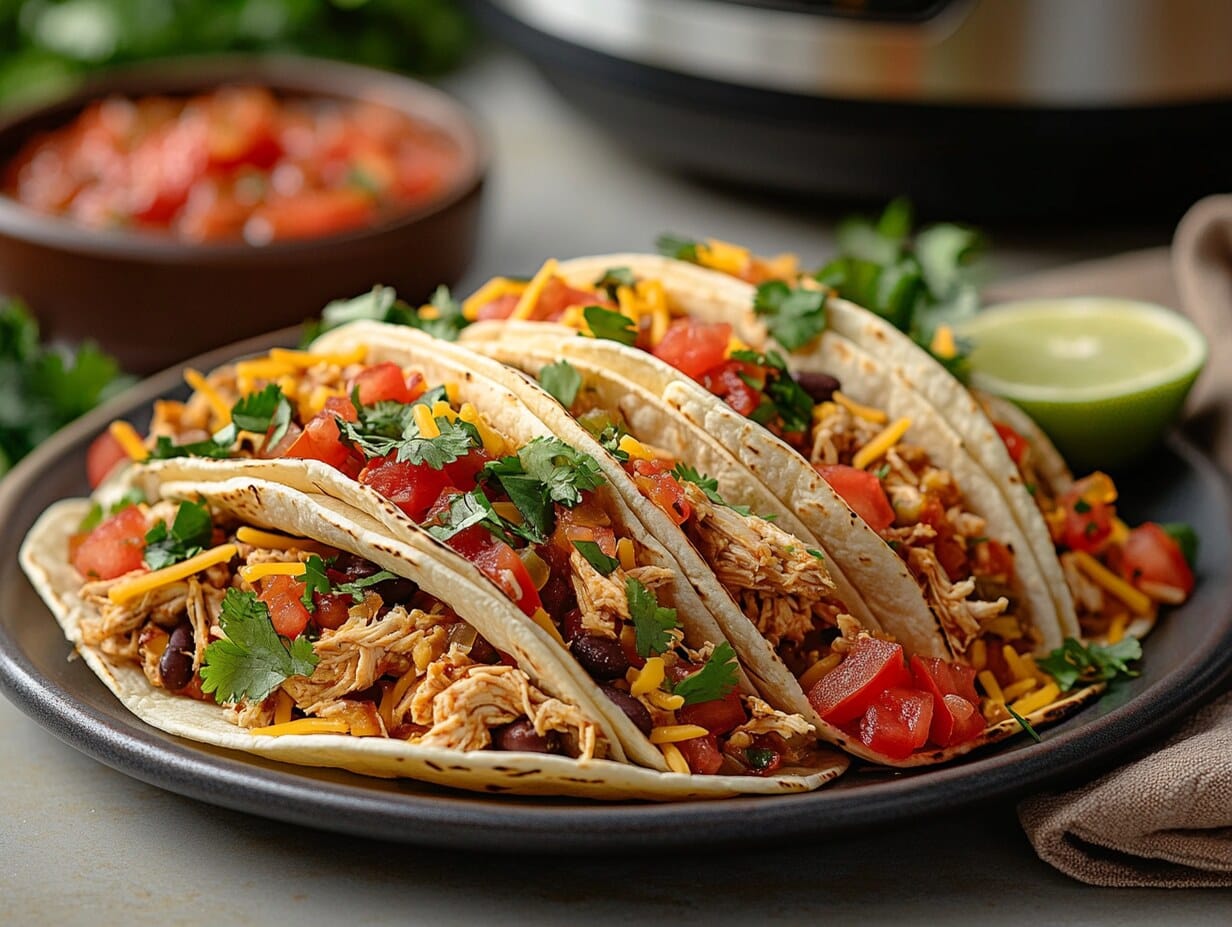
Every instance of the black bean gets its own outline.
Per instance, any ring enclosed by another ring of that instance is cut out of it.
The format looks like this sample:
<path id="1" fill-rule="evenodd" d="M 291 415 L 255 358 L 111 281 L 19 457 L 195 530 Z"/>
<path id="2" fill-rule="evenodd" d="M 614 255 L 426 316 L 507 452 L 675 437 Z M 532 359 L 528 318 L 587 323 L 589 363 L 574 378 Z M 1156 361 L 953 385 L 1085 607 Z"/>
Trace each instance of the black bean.
<path id="1" fill-rule="evenodd" d="M 813 372 L 802 372 L 795 375 L 799 385 L 817 402 L 824 402 L 832 399 L 834 392 L 841 390 L 841 384 L 838 379 L 828 374 Z"/>
<path id="2" fill-rule="evenodd" d="M 385 580 L 372 586 L 372 590 L 381 596 L 383 603 L 387 605 L 393 605 L 406 604 L 418 591 L 417 585 L 411 580 L 399 577 L 394 579 Z"/>
<path id="3" fill-rule="evenodd" d="M 476 636 L 470 647 L 469 658 L 476 663 L 490 665 L 500 663 L 500 654 L 490 643 L 480 636 Z"/>
<path id="4" fill-rule="evenodd" d="M 575 658 L 590 675 L 597 679 L 613 679 L 623 677 L 629 668 L 630 664 L 621 642 L 615 639 L 583 634 L 573 639 L 570 645 Z"/>
<path id="5" fill-rule="evenodd" d="M 179 624 L 171 634 L 166 647 L 159 661 L 159 674 L 165 688 L 172 691 L 178 691 L 188 685 L 193 676 L 193 663 L 195 651 L 194 633 L 191 623 L 186 620 Z"/>
<path id="6" fill-rule="evenodd" d="M 533 724 L 529 719 L 523 718 L 495 731 L 493 738 L 496 748 L 504 751 L 546 753 L 559 753 L 562 748 L 557 733 L 549 731 L 546 735 L 541 735 L 536 732 Z"/>
<path id="7" fill-rule="evenodd" d="M 620 708 L 639 730 L 648 737 L 653 727 L 653 721 L 649 712 L 637 699 L 626 692 L 611 686 L 601 686 L 602 691 L 616 706 Z"/>

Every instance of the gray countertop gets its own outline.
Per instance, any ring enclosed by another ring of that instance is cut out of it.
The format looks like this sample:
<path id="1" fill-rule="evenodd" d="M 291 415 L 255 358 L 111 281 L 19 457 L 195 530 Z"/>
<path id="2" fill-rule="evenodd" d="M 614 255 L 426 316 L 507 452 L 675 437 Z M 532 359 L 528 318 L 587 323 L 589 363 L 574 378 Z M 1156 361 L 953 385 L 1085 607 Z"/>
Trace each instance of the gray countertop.
<path id="1" fill-rule="evenodd" d="M 804 842 L 776 851 L 689 857 L 681 853 L 619 859 L 534 858 L 445 852 L 341 837 L 207 806 L 129 779 L 73 751 L 0 699 L 0 924 L 362 925 L 388 923 L 716 923 L 764 921 L 981 924 L 1225 924 L 1232 895 L 1227 892 L 1114 891 L 1085 887 L 1056 873 L 1035 857 L 1008 805 L 993 805 L 966 814 L 823 843 Z M 544 257 L 647 248 L 660 230 L 724 237 L 767 251 L 797 250 L 809 261 L 825 256 L 834 219 L 796 204 L 725 194 L 642 165 L 557 101 L 529 67 L 493 52 L 448 83 L 486 118 L 497 154 L 489 195 L 486 232 L 469 285 L 495 273 L 532 271 Z M 998 230 L 999 274 L 1009 275 L 1167 240 L 1167 229 L 1118 229 L 1110 231 Z"/>

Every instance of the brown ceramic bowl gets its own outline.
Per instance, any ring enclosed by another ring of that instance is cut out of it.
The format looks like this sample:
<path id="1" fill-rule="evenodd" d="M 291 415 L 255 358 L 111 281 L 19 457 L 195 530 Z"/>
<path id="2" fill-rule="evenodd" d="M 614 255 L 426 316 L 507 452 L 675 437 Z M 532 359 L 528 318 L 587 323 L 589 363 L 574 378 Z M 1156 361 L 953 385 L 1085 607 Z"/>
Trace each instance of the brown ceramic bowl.
<path id="1" fill-rule="evenodd" d="M 32 135 L 69 123 L 88 103 L 108 95 L 188 95 L 226 84 L 258 84 L 282 96 L 372 100 L 406 112 L 455 139 L 464 165 L 457 185 L 435 202 L 373 226 L 325 237 L 254 246 L 244 243 L 191 245 L 165 234 L 88 230 L 66 219 L 38 214 L 7 197 L 0 196 L 0 294 L 23 298 L 39 319 L 45 335 L 71 340 L 92 339 L 117 356 L 127 370 L 142 373 L 159 369 L 218 345 L 298 322 L 318 313 L 328 300 L 358 294 L 378 283 L 391 285 L 409 302 L 424 299 L 436 285 L 455 283 L 467 266 L 476 240 L 481 190 L 487 163 L 486 148 L 469 114 L 449 96 L 422 83 L 394 74 L 329 61 L 277 56 L 231 57 L 170 60 L 111 72 L 88 82 L 70 97 L 0 120 L 0 164 L 8 161 Z"/>

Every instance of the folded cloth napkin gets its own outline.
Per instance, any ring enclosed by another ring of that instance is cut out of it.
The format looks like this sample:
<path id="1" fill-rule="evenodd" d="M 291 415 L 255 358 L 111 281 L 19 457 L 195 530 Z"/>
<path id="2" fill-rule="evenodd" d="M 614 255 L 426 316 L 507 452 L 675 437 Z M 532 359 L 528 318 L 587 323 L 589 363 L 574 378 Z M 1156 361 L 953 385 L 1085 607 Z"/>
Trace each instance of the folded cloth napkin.
<path id="1" fill-rule="evenodd" d="M 1155 745 L 1125 765 L 1078 789 L 1028 798 L 1019 807 L 1020 822 L 1040 857 L 1067 875 L 1092 884 L 1122 887 L 1232 887 L 1232 693 L 1227 693 L 1189 719 L 1164 745 Z M 1204 332 L 1210 345 L 1210 361 L 1192 396 L 1186 431 L 1210 449 L 1226 471 L 1232 471 L 1232 327 L 1226 323 L 1232 308 L 1232 195 L 1201 200 L 1182 220 L 1171 250 L 1157 249 L 1079 265 L 1000 286 L 985 294 L 992 299 L 1063 295 L 1111 295 L 1143 299 L 1181 308 Z"/>

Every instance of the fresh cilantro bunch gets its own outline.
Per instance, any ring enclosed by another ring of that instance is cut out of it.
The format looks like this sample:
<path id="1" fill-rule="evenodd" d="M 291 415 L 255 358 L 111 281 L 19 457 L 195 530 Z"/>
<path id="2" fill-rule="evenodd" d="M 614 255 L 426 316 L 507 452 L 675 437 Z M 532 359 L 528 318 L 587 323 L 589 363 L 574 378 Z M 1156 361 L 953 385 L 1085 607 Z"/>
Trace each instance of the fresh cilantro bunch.
<path id="1" fill-rule="evenodd" d="M 1062 691 L 1067 691 L 1079 684 L 1086 685 L 1099 682 L 1109 682 L 1119 677 L 1133 677 L 1139 674 L 1128 665 L 1142 657 L 1141 643 L 1135 638 L 1127 636 L 1115 644 L 1107 645 L 1094 644 L 1085 645 L 1073 638 L 1067 638 L 1062 646 L 1038 661 L 1039 667 L 1054 678 Z"/>
<path id="2" fill-rule="evenodd" d="M 280 636 L 274 629 L 267 606 L 252 593 L 228 588 L 222 603 L 219 623 L 225 639 L 214 641 L 207 646 L 200 671 L 203 692 L 213 695 L 219 704 L 231 704 L 244 699 L 259 701 L 265 698 L 287 679 L 296 676 L 310 676 L 319 661 L 310 640 L 302 636 L 290 641 Z"/>
<path id="3" fill-rule="evenodd" d="M 368 292 L 352 298 L 332 301 L 323 309 L 320 319 L 306 323 L 302 337 L 302 344 L 306 346 L 322 333 L 354 321 L 368 320 L 415 328 L 443 340 L 454 341 L 469 323 L 463 315 L 460 303 L 453 297 L 448 287 L 439 285 L 429 300 L 430 312 L 421 312 L 399 298 L 393 288 L 378 284 Z"/>
<path id="4" fill-rule="evenodd" d="M 73 350 L 46 347 L 40 344 L 38 326 L 23 304 L 15 300 L 0 300 L 0 476 L 54 432 L 117 393 L 133 381 L 122 374 L 116 361 L 89 342 Z"/>
<path id="5" fill-rule="evenodd" d="M 975 314 L 980 306 L 978 290 L 971 276 L 971 265 L 984 246 L 980 235 L 972 229 L 949 223 L 929 225 L 913 235 L 913 214 L 909 202 L 902 198 L 892 201 L 876 221 L 857 216 L 842 222 L 837 232 L 839 255 L 813 274 L 815 280 L 835 290 L 839 295 L 877 313 L 930 351 L 940 326 L 952 326 Z M 960 344 L 957 355 L 937 358 L 955 373 L 964 372 L 965 346 Z"/>

